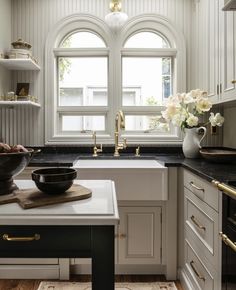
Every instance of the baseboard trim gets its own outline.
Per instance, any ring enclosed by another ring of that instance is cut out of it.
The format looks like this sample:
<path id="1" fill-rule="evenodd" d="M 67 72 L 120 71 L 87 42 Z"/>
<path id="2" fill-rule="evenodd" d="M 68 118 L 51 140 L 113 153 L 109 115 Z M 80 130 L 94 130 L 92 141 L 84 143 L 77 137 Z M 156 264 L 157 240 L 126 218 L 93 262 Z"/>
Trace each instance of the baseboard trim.
<path id="1" fill-rule="evenodd" d="M 149 275 L 148 274 L 152 275 L 153 274 L 157 274 L 161 275 L 165 274 L 165 266 L 159 265 L 115 265 L 115 274 L 145 274 Z M 82 264 L 80 265 L 76 264 L 78 265 L 72 265 L 70 268 L 72 274 L 91 274 L 91 265 Z"/>

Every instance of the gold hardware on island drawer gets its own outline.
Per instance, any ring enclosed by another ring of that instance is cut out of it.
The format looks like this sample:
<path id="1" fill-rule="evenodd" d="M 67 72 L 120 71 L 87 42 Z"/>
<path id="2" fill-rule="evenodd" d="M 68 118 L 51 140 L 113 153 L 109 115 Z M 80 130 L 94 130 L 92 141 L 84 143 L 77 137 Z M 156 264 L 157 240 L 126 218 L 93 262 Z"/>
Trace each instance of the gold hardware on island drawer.
<path id="1" fill-rule="evenodd" d="M 4 239 L 2 240 L 9 241 L 15 241 L 19 242 L 30 241 L 38 240 L 40 239 L 40 235 L 38 234 L 33 235 L 35 236 L 25 237 L 11 237 L 7 234 L 3 234 L 2 238 Z"/>

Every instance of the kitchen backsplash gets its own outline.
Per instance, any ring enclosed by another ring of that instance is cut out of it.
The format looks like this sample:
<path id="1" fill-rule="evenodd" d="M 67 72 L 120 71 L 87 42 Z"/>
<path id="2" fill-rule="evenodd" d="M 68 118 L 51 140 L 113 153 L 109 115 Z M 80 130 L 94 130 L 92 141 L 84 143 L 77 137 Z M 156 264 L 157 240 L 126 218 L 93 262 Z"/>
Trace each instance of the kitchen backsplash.
<path id="1" fill-rule="evenodd" d="M 236 148 L 236 132 L 235 128 L 236 120 L 236 105 L 233 106 L 229 104 L 229 105 L 225 107 L 224 112 L 225 119 L 224 128 L 224 133 L 223 144 L 225 147 Z"/>

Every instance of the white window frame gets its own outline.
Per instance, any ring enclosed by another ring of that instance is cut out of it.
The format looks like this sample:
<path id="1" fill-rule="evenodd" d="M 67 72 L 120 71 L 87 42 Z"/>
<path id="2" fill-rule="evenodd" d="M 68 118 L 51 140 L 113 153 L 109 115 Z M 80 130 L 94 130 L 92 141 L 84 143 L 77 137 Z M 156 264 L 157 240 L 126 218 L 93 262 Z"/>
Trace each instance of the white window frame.
<path id="1" fill-rule="evenodd" d="M 67 17 L 58 22 L 49 34 L 46 42 L 45 57 L 45 144 L 92 144 L 92 132 L 83 132 L 77 133 L 69 132 L 64 134 L 58 130 L 59 118 L 59 114 L 71 112 L 75 115 L 100 115 L 104 112 L 106 115 L 106 131 L 97 135 L 99 142 L 107 144 L 114 144 L 114 131 L 115 115 L 118 110 L 122 109 L 125 115 L 155 115 L 161 112 L 165 108 L 160 106 L 139 106 L 135 107 L 129 106 L 122 106 L 122 69 L 121 65 L 123 56 L 172 56 L 173 74 L 173 93 L 186 91 L 186 53 L 185 42 L 183 34 L 177 30 L 167 18 L 156 14 L 145 14 L 134 17 L 128 21 L 119 33 L 113 33 L 104 21 L 97 17 L 87 14 L 75 14 Z M 57 82 L 56 61 L 58 56 L 77 56 L 79 52 L 80 56 L 108 56 L 108 106 L 62 107 L 57 108 Z M 107 46 L 106 48 L 77 49 L 60 48 L 58 44 L 68 35 L 73 31 L 89 31 L 95 33 L 103 39 Z M 142 132 L 123 132 L 122 137 L 127 137 L 128 143 L 149 144 L 167 143 L 178 144 L 183 140 L 179 129 L 175 128 L 168 132 L 160 133 L 156 134 L 152 132 L 148 133 Z M 155 32 L 164 36 L 170 44 L 171 48 L 155 49 L 141 49 L 123 48 L 124 44 L 129 37 L 138 32 L 147 31 Z"/>

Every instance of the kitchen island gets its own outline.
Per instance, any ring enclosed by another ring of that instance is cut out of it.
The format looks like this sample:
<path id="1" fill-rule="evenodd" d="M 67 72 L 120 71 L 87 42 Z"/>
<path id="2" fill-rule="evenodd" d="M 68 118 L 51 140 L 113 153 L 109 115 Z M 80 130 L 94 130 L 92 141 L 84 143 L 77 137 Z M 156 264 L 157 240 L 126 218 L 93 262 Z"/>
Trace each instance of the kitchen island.
<path id="1" fill-rule="evenodd" d="M 77 257 L 84 258 L 92 257 L 92 289 L 97 290 L 101 289 L 108 290 L 114 289 L 114 227 L 119 223 L 119 219 L 114 182 L 107 180 L 77 180 L 75 182 L 92 190 L 92 197 L 87 199 L 59 204 L 45 206 L 37 208 L 24 210 L 16 203 L 0 205 L 0 245 L 1 249 L 0 258 L 52 258 L 56 257 L 67 258 Z M 19 180 L 16 183 L 20 189 L 30 188 L 34 187 L 34 183 L 29 180 Z"/>

